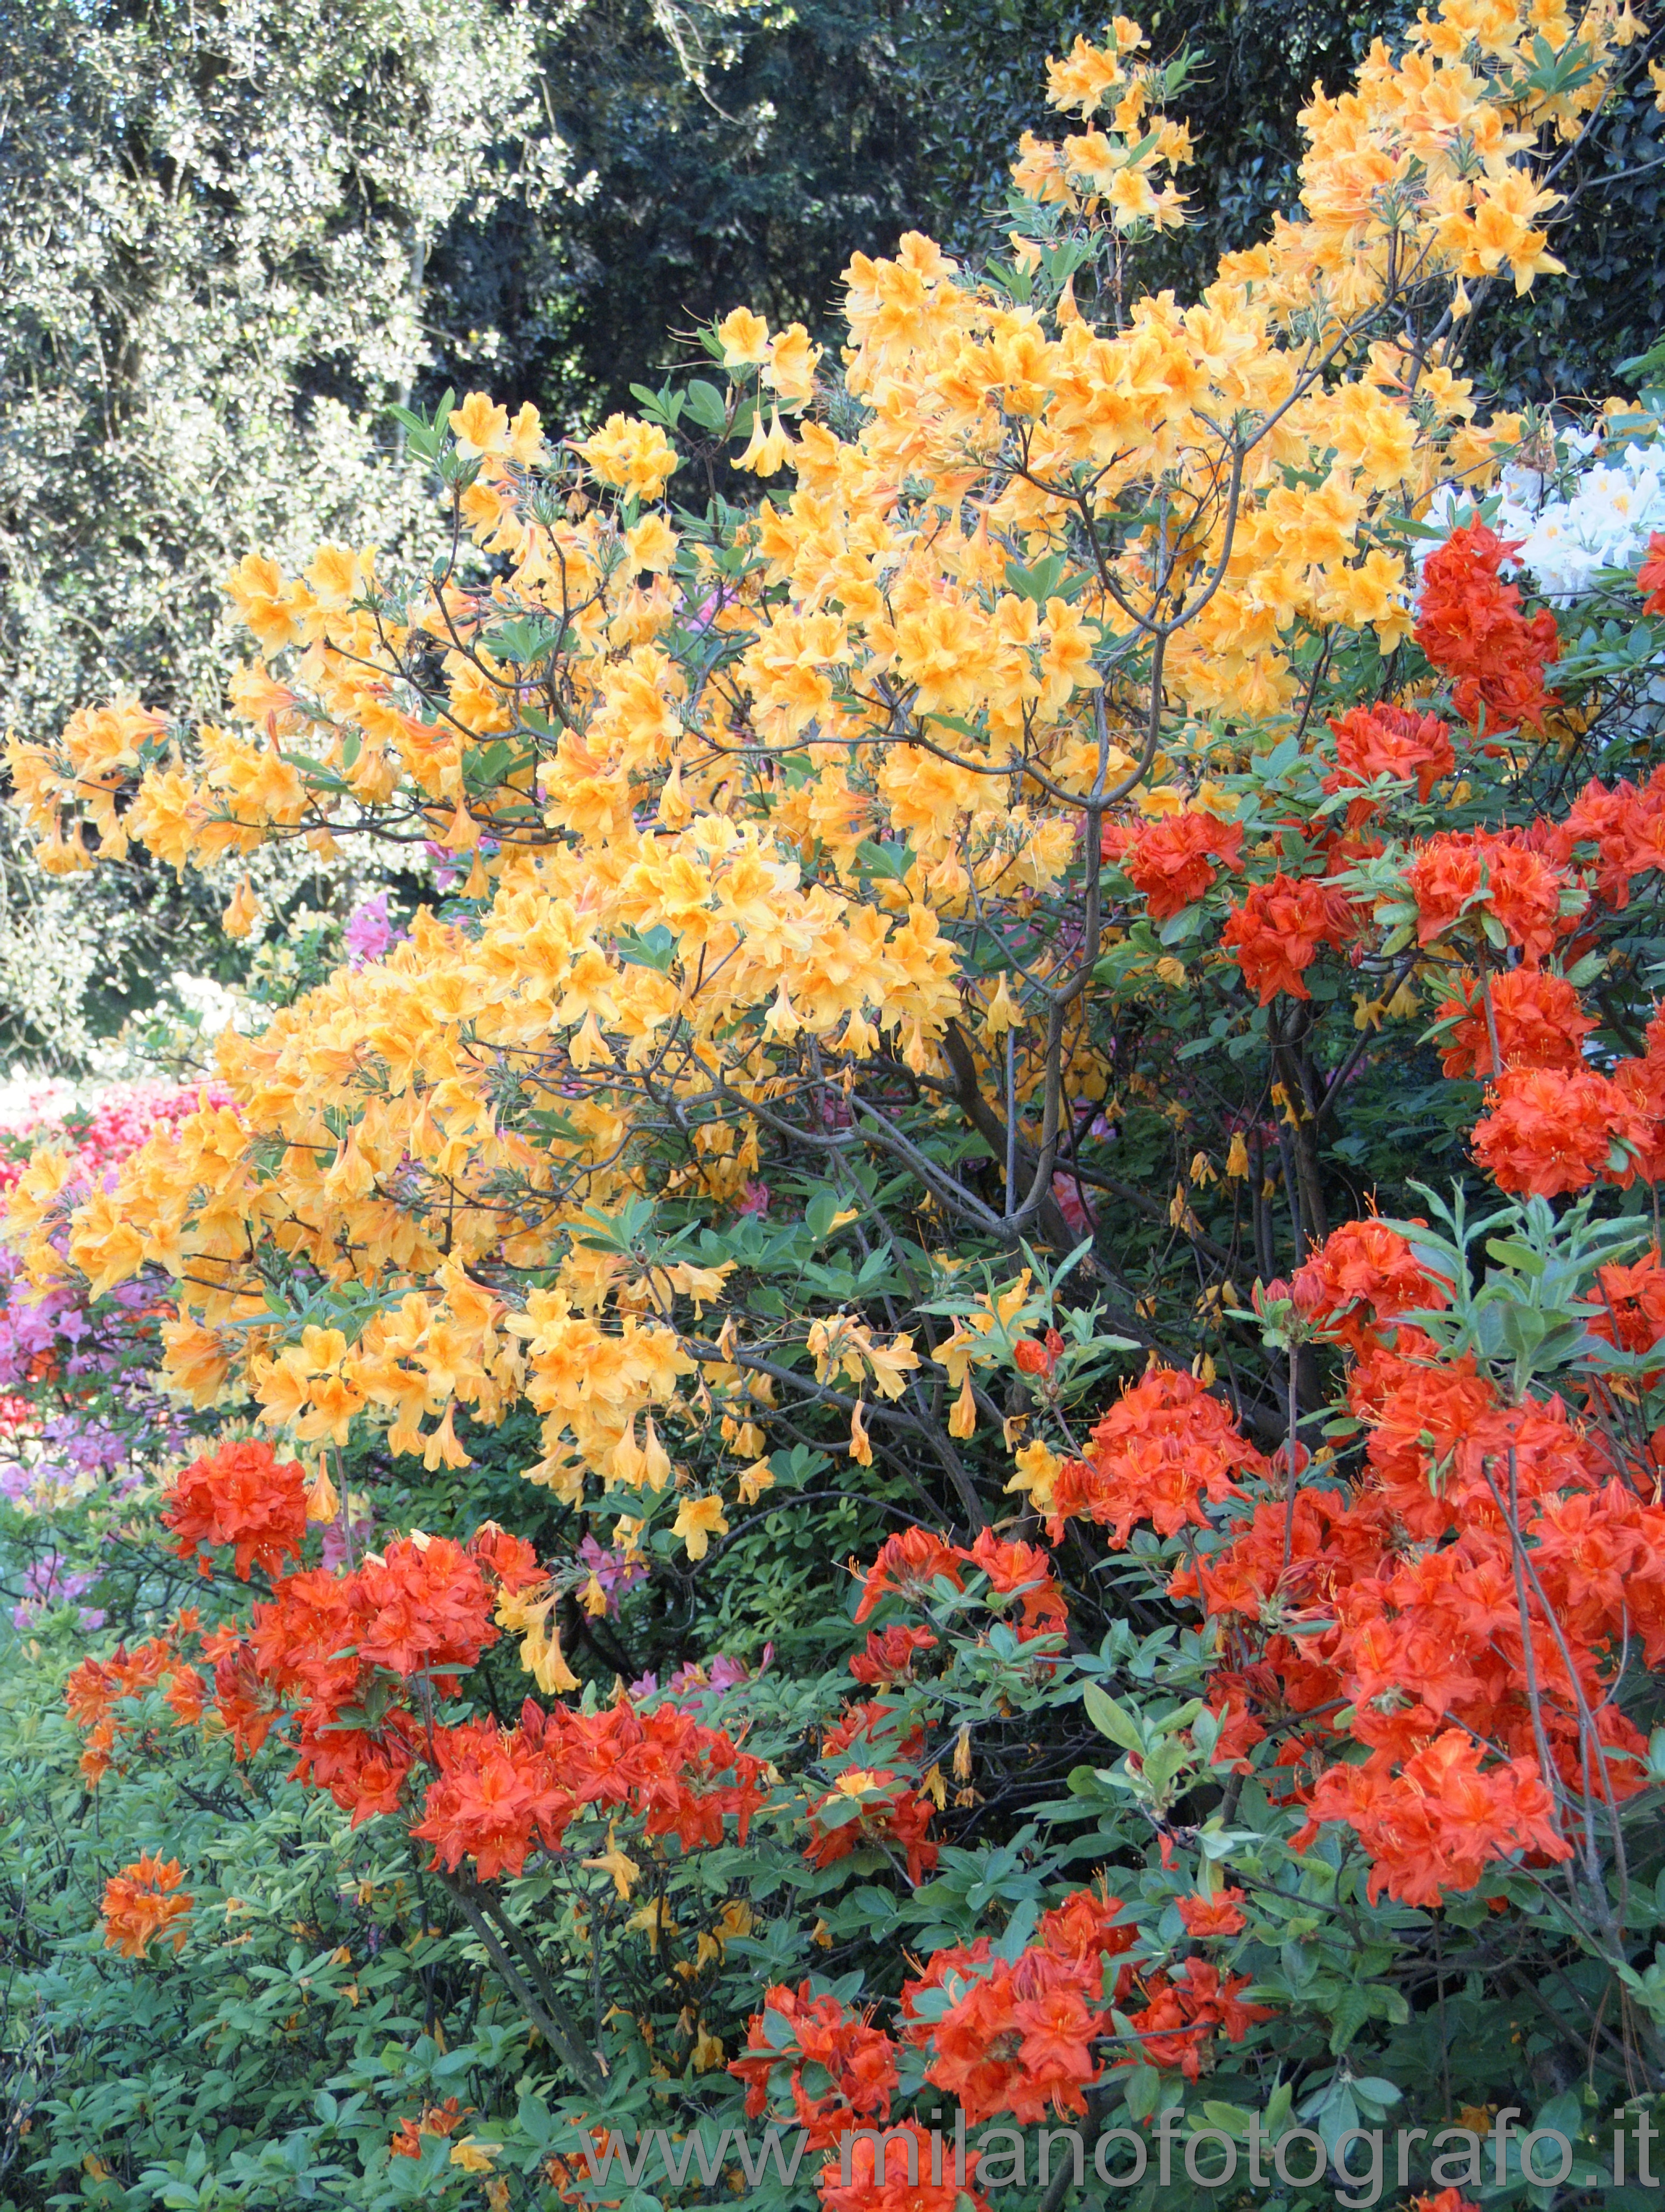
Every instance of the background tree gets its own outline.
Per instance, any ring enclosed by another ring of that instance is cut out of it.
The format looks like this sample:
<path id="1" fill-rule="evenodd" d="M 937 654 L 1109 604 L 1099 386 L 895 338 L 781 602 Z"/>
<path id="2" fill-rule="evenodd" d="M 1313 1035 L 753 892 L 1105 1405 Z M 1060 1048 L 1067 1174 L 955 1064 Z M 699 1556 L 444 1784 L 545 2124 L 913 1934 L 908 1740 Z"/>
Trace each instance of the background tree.
<path id="1" fill-rule="evenodd" d="M 168 708 L 212 712 L 227 661 L 221 577 L 249 544 L 282 554 L 366 521 L 399 544 L 427 505 L 422 481 L 389 434 L 386 410 L 427 373 L 437 328 L 449 353 L 470 342 L 488 375 L 492 334 L 450 301 L 445 271 L 429 270 L 437 243 L 459 219 L 480 230 L 507 194 L 532 204 L 560 195 L 566 156 L 537 98 L 538 70 L 560 13 L 481 0 L 203 5 L 195 0 L 49 1 L 4 9 L 8 77 L 0 155 L 0 653 L 10 725 L 48 729 L 90 696 L 139 684 Z M 156 990 L 158 970 L 203 963 L 204 898 L 187 899 L 153 870 L 90 894 L 26 881 L 15 846 L 0 847 L 0 1040 L 74 1059 Z"/>

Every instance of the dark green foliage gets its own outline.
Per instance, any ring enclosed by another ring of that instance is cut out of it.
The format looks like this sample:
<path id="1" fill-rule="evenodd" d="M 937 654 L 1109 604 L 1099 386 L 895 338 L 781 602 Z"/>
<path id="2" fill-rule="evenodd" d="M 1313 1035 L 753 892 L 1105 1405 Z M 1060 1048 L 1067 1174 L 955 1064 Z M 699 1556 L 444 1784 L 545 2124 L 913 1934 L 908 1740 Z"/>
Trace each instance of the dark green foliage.
<path id="1" fill-rule="evenodd" d="M 631 380 L 657 381 L 666 362 L 687 356 L 691 329 L 744 300 L 777 322 L 800 319 L 818 331 L 831 323 L 839 276 L 854 251 L 889 252 L 901 231 L 930 219 L 919 165 L 920 79 L 906 53 L 918 12 L 898 0 L 813 0 L 804 7 L 753 6 L 726 13 L 657 9 L 640 0 L 607 0 L 581 15 L 552 57 L 546 88 L 577 179 L 595 175 L 594 191 L 563 220 L 570 242 L 572 289 L 567 337 L 583 395 L 604 407 L 627 405 Z"/>
<path id="2" fill-rule="evenodd" d="M 1665 322 L 1665 264 L 1659 253 L 1659 222 L 1665 166 L 1665 117 L 1656 109 L 1651 84 L 1638 67 L 1629 91 L 1613 105 L 1590 144 L 1571 152 L 1557 184 L 1568 200 L 1551 242 L 1568 273 L 1537 285 L 1527 299 L 1517 301 L 1506 289 L 1486 305 L 1467 349 L 1468 366 L 1510 404 L 1587 396 L 1598 401 L 1612 391 L 1616 364 L 1647 349 Z"/>

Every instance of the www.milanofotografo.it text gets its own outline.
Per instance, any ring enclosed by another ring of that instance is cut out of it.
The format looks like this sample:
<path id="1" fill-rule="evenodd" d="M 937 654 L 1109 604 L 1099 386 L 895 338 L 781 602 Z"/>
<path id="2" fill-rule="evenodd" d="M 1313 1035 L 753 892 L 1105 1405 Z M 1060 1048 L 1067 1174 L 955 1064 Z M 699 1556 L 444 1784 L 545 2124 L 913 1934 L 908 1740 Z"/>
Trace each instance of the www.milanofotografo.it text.
<path id="1" fill-rule="evenodd" d="M 1068 2126 L 1041 2130 L 1032 2147 L 1018 2130 L 992 2126 L 968 2137 L 961 2114 L 951 2130 L 863 2128 L 845 2130 L 826 2156 L 848 2187 L 861 2160 L 881 2186 L 892 2177 L 913 2187 L 960 2181 L 971 2161 L 975 2186 L 982 2195 L 1049 2185 L 1064 2173 L 1077 2186 L 1092 2178 L 1110 2189 L 1131 2189 L 1153 2178 L 1165 2187 L 1183 2179 L 1201 2189 L 1310 2187 L 1326 2181 L 1349 2212 L 1371 2212 L 1389 2188 L 1400 2191 L 1426 2177 L 1437 2189 L 1498 2187 L 1523 2179 L 1541 2188 L 1573 2181 L 1665 2186 L 1653 2163 L 1654 2147 L 1665 2135 L 1642 2110 L 1630 2112 L 1614 2127 L 1602 2172 L 1591 2150 L 1556 2129 L 1522 2127 L 1519 2108 L 1504 2107 L 1486 2136 L 1467 2128 L 1351 2129 L 1327 2141 L 1313 2130 L 1287 2127 L 1272 2135 L 1254 2115 L 1242 2136 L 1208 2128 L 1184 2130 L 1181 2114 L 1166 2112 L 1148 2129 L 1115 2128 L 1094 2133 Z M 580 2136 L 575 2159 L 593 2183 L 618 2179 L 633 2187 L 661 2177 L 681 2190 L 695 2172 L 702 2186 L 715 2187 L 726 2167 L 738 2166 L 749 2189 L 795 2182 L 809 2146 L 806 2132 L 769 2127 L 760 2134 L 725 2128 L 714 2136 L 658 2130 Z"/>

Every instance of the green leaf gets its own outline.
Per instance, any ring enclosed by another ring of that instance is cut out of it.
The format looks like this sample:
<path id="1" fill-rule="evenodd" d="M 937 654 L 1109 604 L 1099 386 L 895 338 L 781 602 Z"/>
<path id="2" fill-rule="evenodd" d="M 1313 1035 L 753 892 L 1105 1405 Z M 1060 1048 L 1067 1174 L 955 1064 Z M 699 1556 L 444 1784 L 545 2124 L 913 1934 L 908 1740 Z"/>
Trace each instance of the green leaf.
<path id="1" fill-rule="evenodd" d="M 1132 1717 L 1096 1683 L 1087 1683 L 1083 1688 L 1083 1703 L 1090 1719 L 1099 1732 L 1127 1751 L 1137 1753 L 1143 1751 L 1145 1739 L 1142 1732 Z"/>
<path id="2" fill-rule="evenodd" d="M 1156 2110 L 1161 2090 L 1161 2076 L 1155 2068 L 1147 2065 L 1137 2065 L 1128 2075 L 1123 2094 L 1128 2112 L 1136 2122 L 1150 2118 Z"/>
<path id="3" fill-rule="evenodd" d="M 715 385 L 704 379 L 694 379 L 688 384 L 684 396 L 687 413 L 698 428 L 713 435 L 719 434 L 724 431 L 728 414 L 727 404 L 724 395 Z"/>

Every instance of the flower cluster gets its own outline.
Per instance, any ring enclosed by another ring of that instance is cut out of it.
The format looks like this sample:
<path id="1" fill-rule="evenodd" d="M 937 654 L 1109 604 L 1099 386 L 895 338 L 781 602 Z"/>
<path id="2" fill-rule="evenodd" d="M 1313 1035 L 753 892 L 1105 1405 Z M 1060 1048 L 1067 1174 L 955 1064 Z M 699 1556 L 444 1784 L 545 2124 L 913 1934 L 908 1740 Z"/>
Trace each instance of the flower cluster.
<path id="1" fill-rule="evenodd" d="M 254 1565 L 273 1577 L 300 1554 L 308 1521 L 307 1480 L 299 1462 L 280 1461 L 269 1443 L 257 1440 L 222 1443 L 212 1455 L 197 1458 L 176 1476 L 163 1515 L 164 1523 L 175 1533 L 179 1557 L 197 1559 L 199 1573 L 206 1576 L 212 1571 L 204 1547 L 232 1546 L 237 1577 L 246 1581 Z"/>
<path id="2" fill-rule="evenodd" d="M 203 1673 L 185 1655 L 185 1639 L 199 1634 L 200 1620 L 189 1608 L 179 1614 L 161 1634 L 148 1639 L 130 1653 L 121 1644 L 107 1660 L 82 1659 L 70 1674 L 65 1687 L 66 1709 L 85 1740 L 80 1765 L 88 1784 L 94 1786 L 114 1764 L 118 1749 L 140 1733 L 139 1713 L 121 1709 L 160 1691 L 177 1728 L 194 1724 L 203 1717 L 207 1685 Z"/>
<path id="3" fill-rule="evenodd" d="M 1456 763 L 1447 726 L 1437 714 L 1381 703 L 1350 708 L 1345 715 L 1329 720 L 1339 768 L 1325 781 L 1326 791 L 1371 786 L 1381 777 L 1415 783 L 1419 799 L 1426 804 L 1436 783 L 1453 771 Z M 1359 827 L 1375 810 L 1365 801 L 1354 800 L 1348 810 L 1349 827 Z"/>
<path id="4" fill-rule="evenodd" d="M 1534 1760 L 1523 1758 L 1485 1767 L 1483 1750 L 1459 1729 L 1449 1729 L 1434 1737 L 1395 1774 L 1349 1765 L 1329 1769 L 1319 1778 L 1311 1798 L 1311 1819 L 1300 1837 L 1310 1842 L 1326 1821 L 1345 1821 L 1357 1832 L 1373 1863 L 1368 1893 L 1373 1902 L 1385 1889 L 1405 1905 L 1438 1906 L 1446 1893 L 1473 1889 L 1492 1863 L 1522 1852 L 1536 1855 L 1541 1863 L 1567 1860 L 1572 1849 L 1557 1828 L 1553 1802 Z"/>
<path id="5" fill-rule="evenodd" d="M 633 1812 L 641 1817 L 645 1838 L 675 1835 L 685 1851 L 720 1842 L 730 1818 L 741 1844 L 766 1796 L 766 1763 L 739 1750 L 726 1735 L 668 1706 L 643 1714 L 623 1696 L 603 1713 L 585 1716 L 561 1705 L 546 1711 L 528 1700 L 513 1730 L 480 1719 L 433 1733 L 433 1748 L 439 1771 L 411 1832 L 434 1845 L 435 1863 L 454 1869 L 466 1856 L 474 1858 L 480 1878 L 520 1871 L 535 1841 L 557 1850 L 569 1821 L 584 1807 Z"/>
<path id="6" fill-rule="evenodd" d="M 1559 639 L 1554 616 L 1547 607 L 1527 617 L 1518 586 L 1502 579 L 1503 564 L 1520 546 L 1504 541 L 1483 523 L 1459 526 L 1425 563 L 1414 638 L 1434 666 L 1453 680 L 1453 698 L 1460 714 L 1489 739 L 1525 725 L 1539 730 L 1553 698 L 1544 684 L 1543 669 L 1559 656 Z"/>
<path id="7" fill-rule="evenodd" d="M 1309 1258 L 1290 1283 L 1291 1297 L 1302 1316 L 1357 1352 L 1404 1316 L 1420 1310 L 1444 1308 L 1449 1302 L 1450 1285 L 1424 1265 L 1404 1235 L 1377 1219 L 1368 1218 L 1342 1225 Z"/>
<path id="8" fill-rule="evenodd" d="M 106 1882 L 100 1907 L 106 1948 L 119 1949 L 123 1956 L 131 1959 L 147 1956 L 150 1944 L 160 1938 L 169 1942 L 177 1954 L 187 1940 L 187 1922 L 195 1900 L 181 1886 L 185 1874 L 179 1861 L 147 1855 L 120 1869 Z"/>
<path id="9" fill-rule="evenodd" d="M 1170 919 L 1201 897 L 1214 884 L 1222 869 L 1239 874 L 1243 869 L 1243 826 L 1200 809 L 1185 811 L 1135 829 L 1121 824 L 1106 824 L 1103 836 L 1105 859 L 1116 859 L 1134 890 L 1141 895 L 1153 921 Z"/>
<path id="10" fill-rule="evenodd" d="M 1142 2063 L 1178 2071 L 1188 2080 L 1197 2081 L 1211 2063 L 1215 2039 L 1241 2043 L 1257 2022 L 1274 2017 L 1274 2009 L 1248 1997 L 1249 1976 L 1224 1974 L 1210 1962 L 1193 1954 L 1172 1972 L 1159 1971 L 1147 1977 L 1143 1985 L 1146 2004 L 1127 2015 Z"/>
<path id="11" fill-rule="evenodd" d="M 1585 1189 L 1598 1181 L 1626 1185 L 1639 1176 L 1652 1183 L 1665 1178 L 1665 1010 L 1650 1022 L 1643 1055 L 1618 1061 L 1608 1076 L 1590 1068 L 1505 1064 L 1488 1096 L 1489 1111 L 1474 1129 L 1474 1152 L 1503 1190 L 1548 1197 Z"/>
<path id="12" fill-rule="evenodd" d="M 929 1605 L 940 1582 L 955 1592 L 964 1591 L 966 1568 L 987 1577 L 986 1602 L 1004 1611 L 1015 1605 L 1014 1625 L 1020 1640 L 1063 1633 L 1067 1613 L 1049 1556 L 1036 1546 L 999 1539 L 990 1528 L 983 1530 L 970 1547 L 951 1544 L 924 1528 L 911 1528 L 887 1540 L 864 1573 L 854 1620 L 859 1626 L 889 1596 L 913 1605 Z M 866 1658 L 851 1663 L 858 1679 L 878 1679 L 861 1671 L 864 1666 L 905 1665 L 907 1650 L 928 1649 L 932 1640 L 928 1632 L 887 1630 L 884 1639 L 870 1637 Z"/>
<path id="13" fill-rule="evenodd" d="M 1117 1545 L 1124 1544 L 1135 1522 L 1147 1521 L 1169 1536 L 1185 1525 L 1208 1526 L 1206 1507 L 1240 1494 L 1240 1478 L 1265 1472 L 1265 1460 L 1242 1437 L 1226 1407 L 1194 1376 L 1153 1366 L 1095 1425 L 1086 1457 L 1066 1462 L 1045 1492 L 1034 1493 L 1057 1540 L 1067 1520 L 1085 1517 L 1108 1527 Z"/>
<path id="14" fill-rule="evenodd" d="M 888 2118 L 898 2081 L 895 2047 L 887 2035 L 863 2019 L 850 2015 L 834 1996 L 815 1994 L 807 1980 L 796 1990 L 778 1984 L 766 1990 L 763 2008 L 750 2019 L 745 2051 L 727 2069 L 746 2085 L 746 2113 L 753 2119 L 772 2111 L 787 2112 L 807 2133 L 812 2149 L 834 2145 L 847 2128 Z M 806 2071 L 816 2087 L 806 2086 Z"/>
<path id="15" fill-rule="evenodd" d="M 249 1637 L 220 1649 L 215 1668 L 220 1717 L 239 1742 L 257 1746 L 281 1704 L 294 1709 L 297 1775 L 328 1792 L 358 1821 L 398 1810 L 427 1784 L 411 1833 L 433 1844 L 435 1863 L 452 1869 L 469 1857 L 481 1880 L 520 1871 L 535 1844 L 555 1851 L 573 1814 L 585 1806 L 628 1808 L 642 1816 L 646 1837 L 675 1833 L 686 1849 L 719 1840 L 726 1817 L 735 1818 L 741 1840 L 762 1797 L 763 1762 L 739 1752 L 726 1736 L 668 1705 L 642 1714 L 624 1695 L 599 1715 L 527 1701 L 513 1729 L 476 1717 L 450 1726 L 425 1718 L 413 1690 L 449 1697 L 505 1626 L 524 1631 L 522 1660 L 541 1680 L 566 1674 L 547 1627 L 551 1580 L 523 1540 L 487 1522 L 466 1545 L 419 1534 L 391 1541 L 348 1574 L 320 1569 L 272 1573 L 273 1597 L 255 1606 Z M 266 1467 L 269 1486 L 244 1487 L 246 1468 L 234 1461 L 215 1501 L 215 1475 L 188 1470 L 169 1517 L 190 1534 L 201 1520 L 243 1558 L 250 1544 L 271 1540 L 273 1493 L 299 1504 L 298 1471 Z"/>
<path id="16" fill-rule="evenodd" d="M 1105 1963 L 1134 1948 L 1137 1929 L 1122 1919 L 1121 1899 L 1081 1890 L 1042 1917 L 1036 1941 L 1011 1962 L 995 1956 L 988 1937 L 935 1953 L 921 1978 L 904 1984 L 900 2003 L 904 2038 L 929 2051 L 927 2080 L 957 2097 L 970 2123 L 1009 2111 L 1021 2124 L 1044 2119 L 1050 2109 L 1063 2117 L 1085 2112 L 1084 2092 L 1101 2077 L 1091 2045 L 1108 2030 L 1105 1987 Z M 1132 1984 L 1132 1970 L 1123 1966 L 1114 1978 L 1114 1998 L 1119 2003 Z"/>
<path id="17" fill-rule="evenodd" d="M 863 1847 L 875 1847 L 883 1857 L 899 1854 L 909 1881 L 917 1886 L 936 1864 L 939 1846 L 927 1837 L 934 1804 L 909 1776 L 887 1766 L 850 1768 L 838 1777 L 830 1790 L 811 1801 L 808 1809 L 808 1837 L 803 1856 L 818 1869 L 833 1865 Z"/>
<path id="18" fill-rule="evenodd" d="M 456 2097 L 449 2097 L 443 2103 L 426 2105 L 419 2114 L 403 2119 L 389 2145 L 390 2156 L 420 2158 L 423 2152 L 422 2136 L 445 2138 L 453 2134 L 473 2109 L 462 2107 Z"/>
<path id="19" fill-rule="evenodd" d="M 1293 879 L 1280 870 L 1269 883 L 1256 885 L 1229 917 L 1221 940 L 1232 952 L 1246 983 L 1263 1006 L 1281 992 L 1301 1000 L 1311 996 L 1304 975 L 1323 946 L 1343 946 L 1357 932 L 1358 921 L 1344 895 L 1312 878 Z"/>
<path id="20" fill-rule="evenodd" d="M 1615 1702 L 1612 1655 L 1636 1641 L 1649 1665 L 1665 1650 L 1665 1509 L 1634 1489 L 1599 1428 L 1577 1419 L 1559 1398 L 1505 1399 L 1469 1358 L 1444 1360 L 1412 1317 L 1446 1307 L 1452 1288 L 1388 1224 L 1369 1222 L 1338 1230 L 1291 1286 L 1298 1311 L 1352 1352 L 1349 1406 L 1365 1432 L 1365 1473 L 1351 1492 L 1305 1484 L 1285 1502 L 1263 1498 L 1221 1547 L 1176 1574 L 1171 1587 L 1238 1632 L 1259 1625 L 1254 1666 L 1228 1669 L 1230 1682 L 1268 1717 L 1312 1716 L 1283 1754 L 1323 1758 L 1343 1714 L 1347 1738 L 1367 1749 L 1364 1763 L 1327 1766 L 1311 1795 L 1308 1840 L 1326 1820 L 1353 1826 L 1372 1858 L 1371 1893 L 1419 1905 L 1475 1885 L 1486 1864 L 1522 1853 L 1562 1862 L 1572 1850 L 1552 1790 L 1587 1788 L 1593 1764 L 1604 1802 L 1619 1803 L 1644 1785 L 1644 1743 Z M 1657 1264 L 1603 1270 L 1601 1333 L 1649 1349 Z"/>
<path id="21" fill-rule="evenodd" d="M 849 2183 L 843 2182 L 841 2162 L 827 2160 L 821 2168 L 817 2187 L 823 2212 L 990 2212 L 990 2202 L 975 2187 L 978 2154 L 969 2149 L 962 2155 L 950 2146 L 933 2162 L 936 2142 L 918 2121 L 909 2118 L 887 2136 L 881 2179 L 878 2143 L 865 2133 L 851 2144 Z"/>

